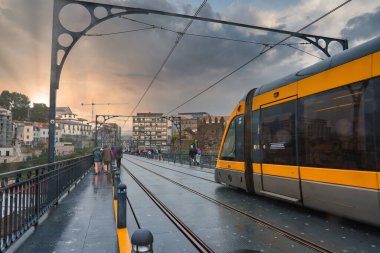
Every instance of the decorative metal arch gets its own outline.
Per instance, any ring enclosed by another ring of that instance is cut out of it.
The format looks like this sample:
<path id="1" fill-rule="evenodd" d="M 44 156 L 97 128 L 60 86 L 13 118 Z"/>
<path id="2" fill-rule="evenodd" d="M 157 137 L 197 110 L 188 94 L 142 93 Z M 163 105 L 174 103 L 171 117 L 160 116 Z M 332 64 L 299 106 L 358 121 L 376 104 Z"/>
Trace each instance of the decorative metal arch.
<path id="1" fill-rule="evenodd" d="M 98 147 L 98 131 L 103 124 L 108 120 L 113 118 L 122 117 L 128 117 L 130 116 L 116 115 L 96 115 L 95 120 L 95 146 Z M 103 143 L 100 144 L 103 145 Z"/>
<path id="2" fill-rule="evenodd" d="M 63 66 L 71 50 L 79 40 L 88 31 L 97 25 L 112 18 L 128 14 L 145 14 L 147 13 L 136 10 L 130 10 L 129 8 L 111 5 L 93 3 L 80 1 L 60 0 L 54 0 L 53 19 L 52 45 L 51 60 L 50 94 L 49 125 L 49 135 L 48 158 L 49 163 L 54 162 L 55 158 L 55 130 L 56 126 L 55 122 L 56 112 L 56 99 L 57 89 L 59 89 L 59 82 Z M 77 4 L 84 7 L 89 12 L 91 19 L 89 26 L 78 32 L 71 31 L 64 27 L 59 17 L 61 10 L 69 4 Z M 60 43 L 59 38 L 63 35 L 68 35 L 72 40 L 70 44 L 66 46 Z M 95 9 L 99 7 L 106 11 L 106 15 L 101 18 L 95 16 Z M 60 60 L 58 54 L 63 53 Z"/>
<path id="3" fill-rule="evenodd" d="M 49 137 L 48 162 L 54 162 L 55 158 L 55 130 L 56 126 L 55 122 L 56 110 L 56 95 L 63 66 L 71 50 L 83 35 L 92 28 L 101 23 L 112 18 L 130 14 L 152 14 L 176 17 L 216 23 L 272 32 L 286 34 L 306 40 L 318 48 L 329 57 L 328 49 L 329 45 L 332 41 L 337 42 L 342 45 L 343 50 L 348 49 L 348 42 L 345 40 L 294 32 L 283 30 L 262 27 L 226 21 L 180 14 L 148 9 L 127 7 L 113 5 L 70 0 L 54 0 L 53 19 L 52 44 L 51 61 L 50 94 L 49 125 Z M 89 25 L 81 31 L 77 32 L 71 31 L 65 28 L 60 21 L 59 16 L 61 10 L 69 4 L 76 4 L 85 8 L 90 15 L 91 21 Z M 59 36 L 66 35 L 72 38 L 71 43 L 67 46 L 59 43 Z M 95 9 L 99 7 L 106 11 L 106 15 L 101 18 L 95 16 Z M 324 42 L 324 45 L 319 44 L 320 40 Z M 59 53 L 62 57 L 58 58 Z"/>

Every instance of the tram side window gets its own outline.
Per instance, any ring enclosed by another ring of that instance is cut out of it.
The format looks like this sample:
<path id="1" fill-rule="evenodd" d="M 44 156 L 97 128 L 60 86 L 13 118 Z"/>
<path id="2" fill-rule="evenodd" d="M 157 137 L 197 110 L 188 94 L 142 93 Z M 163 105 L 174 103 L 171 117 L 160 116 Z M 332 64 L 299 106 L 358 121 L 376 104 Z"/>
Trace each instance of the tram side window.
<path id="1" fill-rule="evenodd" d="M 367 170 L 376 170 L 374 133 L 375 129 L 374 121 L 376 117 L 374 117 L 375 100 L 374 87 L 367 81 L 363 81 L 300 99 L 299 108 L 299 132 L 300 164 L 303 166 L 344 169 Z"/>
<path id="2" fill-rule="evenodd" d="M 223 144 L 223 147 L 221 155 L 221 159 L 224 160 L 235 160 L 236 157 L 235 152 L 235 118 L 231 123 L 228 130 L 226 137 Z"/>
<path id="3" fill-rule="evenodd" d="M 262 159 L 262 163 L 288 165 L 296 165 L 295 126 L 296 101 L 291 101 L 265 108 L 261 110 L 261 141 Z"/>
<path id="4" fill-rule="evenodd" d="M 373 92 L 370 96 L 366 96 L 366 100 L 370 100 L 371 102 L 371 106 L 366 110 L 373 113 L 373 115 L 372 116 L 374 120 L 374 127 L 375 131 L 374 132 L 375 138 L 374 138 L 376 150 L 374 148 L 376 163 L 377 161 L 377 171 L 380 172 L 380 160 L 379 162 L 380 156 L 380 98 L 380 85 L 380 77 L 379 77 L 372 79 L 370 82 L 370 87 L 372 88 Z"/>
<path id="5" fill-rule="evenodd" d="M 229 127 L 223 146 L 221 157 L 222 160 L 239 161 L 244 161 L 244 118 L 243 116 L 239 116 L 235 118 L 234 118 Z"/>

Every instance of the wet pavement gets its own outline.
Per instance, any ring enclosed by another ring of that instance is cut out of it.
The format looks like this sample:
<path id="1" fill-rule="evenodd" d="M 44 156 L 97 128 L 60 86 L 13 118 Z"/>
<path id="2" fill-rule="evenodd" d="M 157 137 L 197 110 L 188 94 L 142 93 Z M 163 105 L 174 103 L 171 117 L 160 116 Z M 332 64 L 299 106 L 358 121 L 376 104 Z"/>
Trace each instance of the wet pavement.
<path id="1" fill-rule="evenodd" d="M 380 234 L 378 229 L 364 224 L 272 199 L 250 194 L 207 181 L 214 178 L 210 173 L 186 166 L 146 159 L 139 157 L 126 156 L 126 158 L 172 180 L 182 184 L 209 197 L 260 218 L 282 229 L 296 234 L 301 237 L 318 244 L 334 252 L 379 252 L 380 244 Z M 274 233 L 245 217 L 217 206 L 136 165 L 124 159 L 123 164 L 141 181 L 190 228 L 216 252 L 232 252 L 240 249 L 254 249 L 263 252 L 307 252 L 305 248 Z M 171 230 L 164 225 L 159 223 L 150 210 L 154 209 L 153 204 L 147 200 L 127 175 L 122 175 L 128 186 L 128 193 L 132 202 L 138 203 L 139 211 L 137 215 L 147 229 L 153 230 L 153 234 L 164 234 Z M 171 251 L 163 251 L 161 247 L 158 252 L 173 252 Z M 169 237 L 167 244 L 174 239 Z M 157 240 L 155 240 L 154 249 L 156 249 Z"/>
<path id="2" fill-rule="evenodd" d="M 233 252 L 251 252 L 256 249 L 260 252 L 314 252 L 308 248 L 288 239 L 242 215 L 213 203 L 182 188 L 175 184 L 136 165 L 136 163 L 204 195 L 259 218 L 276 226 L 322 246 L 333 252 L 379 252 L 380 244 L 380 234 L 379 229 L 360 223 L 304 208 L 277 200 L 250 194 L 214 183 L 212 171 L 208 169 L 203 169 L 131 156 L 127 156 L 121 162 L 179 218 L 200 238 L 210 246 L 216 253 Z M 110 176 L 102 174 L 96 176 L 89 172 L 72 192 L 59 203 L 58 207 L 51 210 L 46 220 L 38 225 L 34 231 L 15 252 L 118 252 L 117 237 L 113 209 L 113 200 Z M 127 227 L 130 235 L 140 227 L 149 229 L 153 233 L 154 239 L 153 247 L 155 253 L 198 252 L 195 248 L 130 177 L 125 170 L 121 168 L 121 181 L 126 184 L 129 203 L 127 207 Z M 136 215 L 136 219 L 132 213 L 131 205 Z"/>
<path id="3" fill-rule="evenodd" d="M 104 174 L 95 175 L 90 171 L 79 183 L 59 204 L 55 209 L 54 206 L 48 215 L 47 219 L 37 226 L 34 231 L 22 244 L 16 251 L 21 253 L 42 252 L 66 253 L 69 252 L 94 253 L 107 253 L 118 252 L 117 238 L 113 206 L 112 183 L 109 176 Z"/>

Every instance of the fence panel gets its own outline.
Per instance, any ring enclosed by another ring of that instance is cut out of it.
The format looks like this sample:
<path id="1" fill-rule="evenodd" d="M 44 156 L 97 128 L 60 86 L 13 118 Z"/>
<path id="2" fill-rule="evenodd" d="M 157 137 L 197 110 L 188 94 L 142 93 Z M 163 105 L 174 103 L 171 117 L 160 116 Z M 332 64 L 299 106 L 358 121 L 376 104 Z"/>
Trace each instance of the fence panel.
<path id="1" fill-rule="evenodd" d="M 58 204 L 59 198 L 65 194 L 72 185 L 90 169 L 93 163 L 93 155 L 80 157 L 20 170 L 0 174 L 0 204 L 1 208 L 0 217 L 0 252 L 4 251 L 14 242 L 18 239 L 32 226 L 37 224 L 40 217 L 54 205 Z"/>

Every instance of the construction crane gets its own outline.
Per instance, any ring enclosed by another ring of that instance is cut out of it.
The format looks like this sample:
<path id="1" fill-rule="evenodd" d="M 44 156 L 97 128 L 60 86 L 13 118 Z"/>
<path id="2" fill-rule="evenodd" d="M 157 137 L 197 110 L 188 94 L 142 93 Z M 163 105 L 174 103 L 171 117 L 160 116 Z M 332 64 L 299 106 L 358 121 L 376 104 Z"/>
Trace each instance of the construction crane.
<path id="1" fill-rule="evenodd" d="M 94 103 L 92 100 L 92 103 L 81 103 L 81 106 L 86 106 L 91 105 L 92 107 L 92 121 L 94 117 L 94 106 L 97 105 L 116 105 L 129 104 L 127 103 Z"/>

